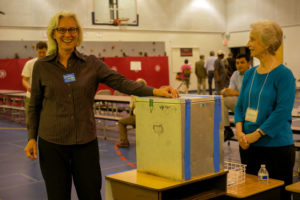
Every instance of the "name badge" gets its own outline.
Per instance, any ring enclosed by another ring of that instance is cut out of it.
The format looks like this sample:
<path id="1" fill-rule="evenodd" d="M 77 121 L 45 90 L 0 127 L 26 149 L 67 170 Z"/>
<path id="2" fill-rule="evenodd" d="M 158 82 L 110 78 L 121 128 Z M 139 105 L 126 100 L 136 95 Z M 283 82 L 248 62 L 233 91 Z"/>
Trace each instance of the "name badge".
<path id="1" fill-rule="evenodd" d="M 251 122 L 256 122 L 258 114 L 258 110 L 252 109 L 248 107 L 246 111 L 246 113 L 245 120 Z"/>
<path id="2" fill-rule="evenodd" d="M 63 75 L 64 82 L 67 83 L 73 82 L 76 81 L 75 74 L 73 73 L 69 73 L 71 74 L 67 74 Z"/>

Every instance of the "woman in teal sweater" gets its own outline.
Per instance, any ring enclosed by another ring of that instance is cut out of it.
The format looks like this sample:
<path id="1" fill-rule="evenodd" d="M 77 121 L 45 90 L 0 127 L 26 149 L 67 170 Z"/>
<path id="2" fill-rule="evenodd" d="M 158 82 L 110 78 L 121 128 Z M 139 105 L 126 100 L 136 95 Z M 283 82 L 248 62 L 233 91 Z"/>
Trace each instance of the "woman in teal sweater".
<path id="1" fill-rule="evenodd" d="M 277 60 L 275 56 L 276 50 L 280 47 L 282 40 L 282 31 L 279 25 L 271 21 L 261 21 L 251 25 L 250 39 L 247 45 L 251 52 L 251 56 L 257 57 L 261 64 L 249 70 L 245 73 L 241 90 L 235 110 L 236 133 L 240 147 L 240 154 L 242 163 L 247 165 L 246 172 L 257 175 L 259 169 L 261 164 L 265 164 L 271 178 L 284 180 L 286 185 L 292 183 L 293 168 L 295 161 L 295 153 L 293 137 L 291 127 L 292 118 L 291 113 L 293 108 L 295 96 L 295 80 L 291 71 Z M 281 199 L 290 199 L 289 193 L 282 191 Z"/>

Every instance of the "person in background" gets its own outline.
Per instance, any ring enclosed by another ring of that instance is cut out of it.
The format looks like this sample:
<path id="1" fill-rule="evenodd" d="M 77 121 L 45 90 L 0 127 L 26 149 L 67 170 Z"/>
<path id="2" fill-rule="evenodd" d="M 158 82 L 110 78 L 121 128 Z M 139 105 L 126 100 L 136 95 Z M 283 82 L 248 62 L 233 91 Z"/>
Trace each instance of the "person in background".
<path id="1" fill-rule="evenodd" d="M 281 27 L 276 23 L 269 20 L 254 22 L 251 26 L 250 38 L 247 44 L 251 52 L 251 56 L 258 58 L 261 63 L 257 66 L 250 69 L 245 73 L 238 101 L 234 111 L 235 115 L 236 133 L 240 147 L 241 162 L 247 165 L 246 173 L 257 175 L 260 168 L 261 164 L 265 164 L 270 177 L 276 179 L 283 180 L 286 185 L 293 183 L 293 169 L 295 161 L 295 152 L 293 136 L 291 125 L 292 118 L 291 114 L 294 103 L 296 89 L 294 76 L 290 69 L 289 69 L 278 61 L 275 56 L 275 52 L 281 46 L 283 34 Z M 284 200 L 290 199 L 290 195 L 282 186 L 281 199 Z"/>
<path id="2" fill-rule="evenodd" d="M 36 44 L 36 51 L 37 57 L 34 58 L 26 62 L 23 69 L 21 74 L 22 76 L 22 84 L 27 91 L 26 95 L 25 104 L 25 111 L 26 121 L 26 125 L 28 125 L 28 110 L 30 98 L 31 86 L 32 75 L 34 63 L 38 60 L 46 56 L 47 48 L 47 43 L 42 41 L 41 41 Z"/>
<path id="3" fill-rule="evenodd" d="M 231 77 L 230 80 L 229 88 L 224 88 L 221 92 L 221 94 L 224 98 L 224 139 L 225 141 L 229 139 L 235 135 L 230 127 L 229 114 L 229 110 L 234 111 L 234 107 L 236 106 L 237 100 L 240 93 L 241 88 L 244 75 L 245 72 L 249 69 L 250 65 L 250 61 L 249 57 L 244 54 L 241 54 L 237 56 L 235 60 L 236 62 L 237 71 L 234 72 Z"/>
<path id="4" fill-rule="evenodd" d="M 215 53 L 214 51 L 210 51 L 210 57 L 206 60 L 205 65 L 206 66 L 204 66 L 207 71 L 208 75 L 208 80 L 209 90 L 209 94 L 212 95 L 212 82 L 214 78 L 215 69 L 214 68 L 214 64 L 217 58 L 215 57 Z"/>
<path id="5" fill-rule="evenodd" d="M 37 138 L 38 140 L 39 158 L 41 171 L 46 185 L 47 195 L 49 200 L 56 200 L 61 199 L 66 200 L 71 198 L 72 179 L 79 199 L 101 199 L 100 193 L 102 182 L 101 172 L 99 160 L 99 150 L 93 108 L 95 94 L 99 83 L 103 83 L 114 89 L 127 94 L 142 96 L 178 97 L 178 91 L 169 86 L 162 89 L 157 89 L 129 80 L 109 67 L 93 55 L 84 55 L 78 52 L 76 48 L 81 45 L 83 37 L 83 32 L 77 17 L 72 11 L 60 11 L 53 16 L 49 23 L 47 32 L 48 40 L 48 56 L 38 61 L 34 65 L 29 112 L 28 142 L 24 150 L 27 157 L 34 159 L 37 158 Z"/>
<path id="6" fill-rule="evenodd" d="M 181 66 L 182 77 L 182 81 L 185 83 L 183 84 L 185 89 L 184 88 L 185 94 L 188 94 L 190 82 L 191 67 L 188 63 L 188 61 L 186 58 L 184 61 L 184 65 Z"/>
<path id="7" fill-rule="evenodd" d="M 225 87 L 225 77 L 226 77 L 224 64 L 223 62 L 224 54 L 222 50 L 219 50 L 217 53 L 218 58 L 216 60 L 214 64 L 215 75 L 215 86 L 216 94 L 219 95 L 221 94 L 221 90 Z"/>
<path id="8" fill-rule="evenodd" d="M 233 56 L 232 52 L 229 52 L 228 55 L 229 56 L 225 59 L 224 60 L 225 70 L 226 74 L 225 83 L 225 87 L 228 87 L 230 82 L 230 79 L 232 75 L 236 69 L 236 65 L 235 58 L 233 58 Z"/>
<path id="9" fill-rule="evenodd" d="M 205 57 L 204 55 L 200 55 L 200 60 L 195 63 L 195 73 L 197 77 L 197 90 L 198 94 L 200 94 L 202 89 L 202 94 L 205 95 L 206 93 L 206 84 L 207 72 L 205 68 L 204 67 L 205 61 Z"/>
<path id="10" fill-rule="evenodd" d="M 130 115 L 121 119 L 118 121 L 118 125 L 120 133 L 120 143 L 116 146 L 123 148 L 129 147 L 129 143 L 127 131 L 127 126 L 130 125 L 134 126 L 135 128 L 136 123 L 135 104 L 136 100 L 136 96 L 132 95 L 131 97 L 130 104 Z M 139 78 L 135 81 L 142 84 L 143 85 L 147 85 L 146 81 L 143 79 Z"/>

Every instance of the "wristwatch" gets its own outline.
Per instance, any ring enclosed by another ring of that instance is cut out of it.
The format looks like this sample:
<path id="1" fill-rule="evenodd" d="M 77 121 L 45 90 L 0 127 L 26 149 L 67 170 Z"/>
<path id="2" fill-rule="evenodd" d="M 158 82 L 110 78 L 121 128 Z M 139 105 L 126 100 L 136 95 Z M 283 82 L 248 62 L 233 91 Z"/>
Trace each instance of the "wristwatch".
<path id="1" fill-rule="evenodd" d="M 256 131 L 261 135 L 261 137 L 265 136 L 263 132 L 259 127 Z"/>

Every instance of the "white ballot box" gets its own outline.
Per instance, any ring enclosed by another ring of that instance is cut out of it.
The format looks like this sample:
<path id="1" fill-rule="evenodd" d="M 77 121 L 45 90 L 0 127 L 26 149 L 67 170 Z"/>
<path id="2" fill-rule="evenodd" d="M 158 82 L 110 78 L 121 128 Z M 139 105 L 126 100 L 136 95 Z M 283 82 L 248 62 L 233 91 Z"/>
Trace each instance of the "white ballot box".
<path id="1" fill-rule="evenodd" d="M 216 172 L 223 170 L 223 160 L 224 162 L 223 147 L 224 141 L 222 117 L 223 100 L 221 96 L 191 95 L 182 95 L 178 98 L 172 98 L 141 97 L 136 99 L 136 148 L 137 170 L 143 172 L 177 180 L 188 180 L 194 177 Z"/>

